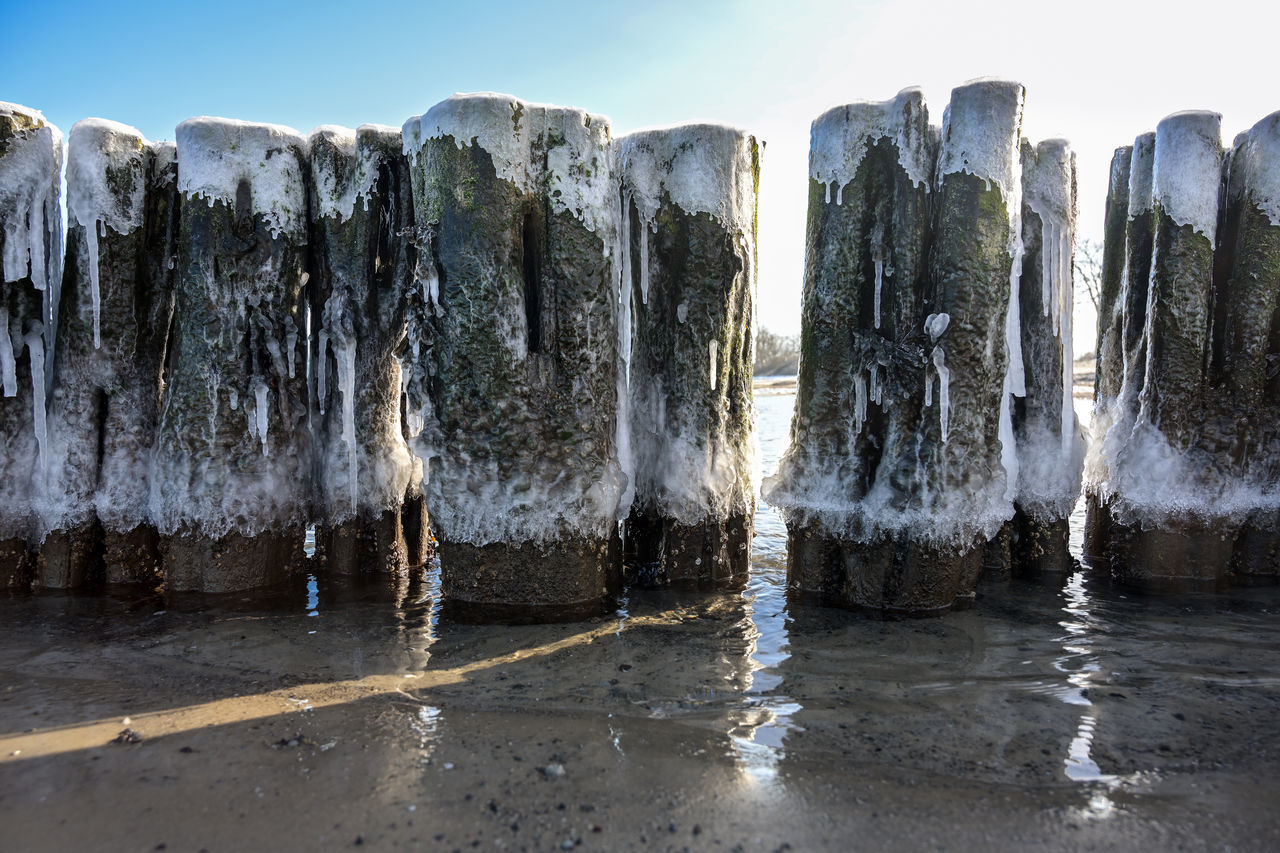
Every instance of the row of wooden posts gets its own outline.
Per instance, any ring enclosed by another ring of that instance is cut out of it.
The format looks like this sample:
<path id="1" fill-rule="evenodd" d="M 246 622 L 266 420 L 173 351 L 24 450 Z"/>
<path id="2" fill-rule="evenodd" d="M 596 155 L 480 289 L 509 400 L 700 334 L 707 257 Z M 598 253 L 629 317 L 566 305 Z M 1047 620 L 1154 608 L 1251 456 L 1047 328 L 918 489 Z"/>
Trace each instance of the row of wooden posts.
<path id="1" fill-rule="evenodd" d="M 37 111 L 0 104 L 0 220 L 5 275 L 0 296 L 0 575 L 10 586 L 75 587 L 99 581 L 161 583 L 174 590 L 224 591 L 276 584 L 302 569 L 303 530 L 315 523 L 319 565 L 332 574 L 402 573 L 437 545 L 445 596 L 499 614 L 510 607 L 593 613 L 631 570 L 633 583 L 738 587 L 749 569 L 756 459 L 751 390 L 756 207 L 761 145 L 748 133 L 717 125 L 689 125 L 613 138 L 603 117 L 489 94 L 452 97 L 400 127 L 318 128 L 305 137 L 286 128 L 202 117 L 179 125 L 175 143 L 148 143 L 135 129 L 96 119 L 77 123 L 68 138 L 65 263 L 59 207 L 62 139 Z M 828 603 L 894 614 L 938 613 L 973 599 L 980 578 L 1069 570 L 1068 519 L 1084 486 L 1090 502 L 1089 549 L 1122 580 L 1157 586 L 1275 577 L 1279 332 L 1272 333 L 1280 275 L 1280 118 L 1269 116 L 1224 154 L 1212 114 L 1178 114 L 1115 156 L 1108 207 L 1094 441 L 1089 452 L 1071 398 L 1076 169 L 1069 143 L 1022 139 L 1023 87 L 989 79 L 957 87 L 939 128 L 918 90 L 829 110 L 813 124 L 799 386 L 789 449 L 763 493 L 788 521 L 790 588 Z"/>

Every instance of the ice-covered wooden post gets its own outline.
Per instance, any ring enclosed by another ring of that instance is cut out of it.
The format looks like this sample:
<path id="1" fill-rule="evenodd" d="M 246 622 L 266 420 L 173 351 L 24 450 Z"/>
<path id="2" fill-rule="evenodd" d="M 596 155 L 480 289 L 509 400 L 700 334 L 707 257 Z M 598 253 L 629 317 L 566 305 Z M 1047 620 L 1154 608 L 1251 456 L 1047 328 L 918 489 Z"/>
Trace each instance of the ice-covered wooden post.
<path id="1" fill-rule="evenodd" d="M 918 91 L 908 90 L 885 104 L 859 104 L 830 111 L 814 123 L 800 378 L 791 445 L 768 495 L 789 520 L 789 585 L 836 603 L 894 613 L 938 613 L 972 597 L 986 545 L 1011 517 L 1018 476 L 1011 402 L 1023 389 L 1017 297 L 1021 200 L 1019 156 L 1023 87 L 1008 81 L 979 81 L 954 89 L 939 147 Z"/>
<path id="2" fill-rule="evenodd" d="M 405 572 L 409 559 L 400 513 L 413 468 L 401 423 L 401 369 L 397 354 L 405 342 L 408 289 L 413 282 L 411 260 L 412 193 L 399 129 L 366 125 L 356 131 L 330 126 L 318 128 L 310 134 L 312 245 L 314 271 L 310 281 L 312 326 L 316 336 L 314 371 L 321 507 L 325 521 L 317 530 L 317 547 L 332 572 Z"/>
<path id="3" fill-rule="evenodd" d="M 1218 240 L 1221 258 L 1215 278 L 1218 304 L 1214 338 L 1221 343 L 1214 360 L 1223 389 L 1210 397 L 1220 404 L 1216 418 L 1219 435 L 1226 438 L 1233 413 L 1236 428 L 1230 442 L 1231 470 L 1252 488 L 1254 503 L 1238 536 L 1232 567 L 1235 578 L 1241 583 L 1275 582 L 1280 572 L 1280 503 L 1275 496 L 1280 480 L 1280 320 L 1275 314 L 1280 293 L 1280 111 L 1266 117 L 1236 139 L 1230 162 L 1223 232 Z M 1220 410 L 1224 403 L 1230 414 Z"/>
<path id="4" fill-rule="evenodd" d="M 1135 145 L 1130 188 L 1130 225 L 1127 236 L 1126 316 L 1123 389 L 1105 421 L 1106 436 L 1089 468 L 1095 490 L 1104 497 L 1104 527 L 1089 530 L 1092 550 L 1110 549 L 1112 574 L 1121 581 L 1150 589 L 1218 587 L 1228 582 L 1274 582 L 1280 563 L 1280 536 L 1277 522 L 1280 488 L 1280 391 L 1274 365 L 1280 361 L 1280 329 L 1275 318 L 1280 272 L 1280 113 L 1269 116 L 1237 139 L 1224 158 L 1216 113 L 1191 112 L 1172 115 L 1158 125 L 1153 144 Z M 1146 226 L 1135 227 L 1135 212 L 1146 206 Z M 1149 151 L 1150 168 L 1140 170 L 1139 151 Z"/>
<path id="5" fill-rule="evenodd" d="M 620 234 L 624 311 L 630 311 L 631 346 L 624 358 L 628 373 L 630 442 L 635 497 L 625 535 L 643 584 L 678 583 L 727 586 L 745 582 L 749 566 L 756 458 L 752 405 L 753 301 L 755 278 L 755 222 L 760 145 L 743 131 L 717 125 L 691 125 L 632 134 L 617 141 L 622 216 Z"/>
<path id="6" fill-rule="evenodd" d="M 1024 88 L 1015 82 L 986 80 L 955 88 L 944 121 L 939 158 L 931 279 L 925 328 L 930 348 L 925 383 L 937 386 L 937 412 L 926 411 L 921 465 L 930 516 L 916 519 L 904 532 L 914 554 L 903 559 L 902 568 L 921 567 L 913 609 L 939 608 L 972 597 L 984 541 L 992 539 L 1012 513 L 1009 502 L 1016 496 L 1019 468 L 1013 429 L 1013 398 L 1025 395 L 1017 287 L 1021 270 L 1021 216 L 1020 145 Z"/>
<path id="7" fill-rule="evenodd" d="M 613 260 L 617 203 L 607 120 L 578 110 L 527 104 L 509 96 L 457 95 L 403 126 L 405 150 L 412 162 L 415 222 L 419 233 L 420 283 L 431 307 L 429 398 L 410 407 L 416 417 L 437 419 L 422 435 L 439 435 L 436 447 L 419 441 L 419 454 L 427 457 L 426 495 L 435 534 L 439 541 L 443 592 L 455 603 L 482 605 L 493 616 L 508 606 L 590 611 L 598 607 L 618 568 L 618 510 L 623 481 L 616 444 L 618 303 Z"/>
<path id="8" fill-rule="evenodd" d="M 1129 188 L 1134 146 L 1125 146 L 1115 150 L 1110 169 L 1104 223 L 1104 239 L 1099 289 L 1097 342 L 1095 350 L 1096 370 L 1092 420 L 1095 427 L 1105 419 L 1119 397 L 1124 377 L 1124 330 L 1126 247 L 1125 233 L 1129 219 Z M 1097 472 L 1085 470 L 1086 515 L 1085 556 L 1097 564 L 1105 561 L 1106 515 L 1096 483 L 1100 478 Z M 1090 454 L 1089 461 L 1097 459 L 1097 454 Z"/>
<path id="9" fill-rule="evenodd" d="M 1077 426 L 1073 403 L 1072 326 L 1074 295 L 1072 266 L 1075 237 L 1076 197 L 1075 156 L 1066 140 L 1056 139 L 1033 145 L 1022 142 L 1022 256 L 1018 298 L 1025 392 L 1014 401 L 1014 428 L 1018 453 L 1018 482 L 1012 540 L 1013 573 L 1066 572 L 1073 566 L 1068 547 L 1068 519 L 1079 496 L 1085 444 Z"/>
<path id="10" fill-rule="evenodd" d="M 155 580 L 160 569 L 158 538 L 149 516 L 148 470 L 157 421 L 165 345 L 172 308 L 171 233 L 176 193 L 173 145 L 152 146 L 133 128 L 100 119 L 79 121 L 70 132 L 67 172 L 68 252 L 59 314 L 48 422 L 49 455 L 38 494 L 44 530 L 38 584 L 47 587 L 73 587 L 104 570 L 107 581 Z"/>
<path id="11" fill-rule="evenodd" d="M 1148 587 L 1216 586 L 1225 580 L 1239 521 L 1230 516 L 1228 493 L 1233 491 L 1219 439 L 1213 437 L 1209 366 L 1214 309 L 1214 260 L 1223 160 L 1218 114 L 1190 112 L 1171 115 L 1158 125 L 1152 146 L 1140 138 L 1135 145 L 1130 184 L 1130 223 L 1126 233 L 1128 269 L 1125 281 L 1125 376 L 1118 401 L 1102 425 L 1106 430 L 1097 467 L 1105 479 L 1098 488 L 1106 496 L 1106 532 L 1113 574 L 1121 581 Z"/>
<path id="12" fill-rule="evenodd" d="M 884 103 L 857 103 L 832 109 L 815 120 L 811 133 L 809 203 L 798 394 L 789 447 L 777 476 L 768 484 L 768 500 L 782 509 L 789 527 L 789 586 L 832 603 L 877 608 L 912 608 L 913 592 L 897 593 L 904 583 L 893 564 L 899 534 L 906 524 L 905 515 L 920 498 L 914 440 L 925 409 L 927 334 L 924 313 L 931 197 L 939 140 L 920 91 L 911 89 Z"/>
<path id="13" fill-rule="evenodd" d="M 50 354 L 55 311 L 61 282 L 62 224 L 59 208 L 61 189 L 62 135 L 40 112 L 22 106 L 0 102 L 0 328 L 0 586 L 23 586 L 31 582 L 35 565 L 32 549 L 39 535 L 33 500 L 37 471 L 47 451 L 46 401 L 47 391 L 46 356 Z"/>
<path id="14" fill-rule="evenodd" d="M 158 528 L 166 535 L 165 576 L 170 589 L 220 591 L 265 585 L 282 579 L 300 567 L 312 485 L 307 424 L 305 337 L 302 290 L 307 250 L 307 147 L 305 138 L 288 128 L 211 118 L 187 119 L 177 127 L 178 188 L 181 198 L 176 299 L 165 400 L 152 473 L 153 507 Z"/>

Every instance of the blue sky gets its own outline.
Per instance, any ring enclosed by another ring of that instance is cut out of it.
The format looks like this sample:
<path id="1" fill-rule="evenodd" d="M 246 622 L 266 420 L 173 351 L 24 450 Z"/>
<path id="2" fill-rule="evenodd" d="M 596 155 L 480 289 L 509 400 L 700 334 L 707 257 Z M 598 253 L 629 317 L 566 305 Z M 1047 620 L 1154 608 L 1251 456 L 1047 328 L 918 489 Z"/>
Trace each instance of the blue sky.
<path id="1" fill-rule="evenodd" d="M 981 0 L 945 5 L 916 2 L 758 2 L 528 2 L 370 3 L 171 2 L 99 3 L 0 0 L 0 28 L 8 37 L 0 56 L 0 98 L 39 109 L 66 133 L 77 119 L 97 115 L 135 126 L 151 139 L 171 139 L 177 122 L 194 115 L 216 115 L 289 125 L 304 132 L 319 124 L 401 123 L 455 92 L 495 90 L 537 101 L 576 105 L 610 117 L 616 135 L 645 126 L 700 120 L 725 121 L 753 131 L 767 142 L 761 190 L 759 307 L 764 326 L 788 333 L 799 329 L 809 122 L 829 106 L 861 99 L 886 99 L 908 85 L 922 85 L 937 123 L 952 87 L 979 75 L 1017 78 L 1028 86 L 1025 134 L 1033 140 L 1066 135 L 1079 155 L 1081 232 L 1098 237 L 1110 154 L 1172 111 L 1195 108 L 1222 111 L 1225 142 L 1280 105 L 1280 67 L 1275 63 L 1280 4 L 1263 2 L 1135 3 L 1087 0 L 1052 5 L 1028 0 Z M 1092 348 L 1089 316 L 1082 316 L 1076 352 Z"/>

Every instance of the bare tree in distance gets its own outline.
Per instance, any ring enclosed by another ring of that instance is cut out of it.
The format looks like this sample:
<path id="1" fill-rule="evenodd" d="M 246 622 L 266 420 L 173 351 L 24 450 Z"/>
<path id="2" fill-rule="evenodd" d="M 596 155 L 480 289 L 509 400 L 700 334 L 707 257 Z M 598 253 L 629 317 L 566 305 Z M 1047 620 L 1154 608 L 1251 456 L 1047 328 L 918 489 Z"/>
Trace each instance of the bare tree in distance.
<path id="1" fill-rule="evenodd" d="M 753 375 L 792 375 L 798 373 L 799 355 L 799 339 L 797 335 L 787 336 L 779 335 L 760 327 L 757 335 Z"/>
<path id="2" fill-rule="evenodd" d="M 1073 265 L 1076 288 L 1076 298 L 1079 299 L 1082 293 L 1087 296 L 1096 313 L 1099 307 L 1103 245 L 1097 241 L 1086 238 L 1078 242 L 1073 260 Z"/>

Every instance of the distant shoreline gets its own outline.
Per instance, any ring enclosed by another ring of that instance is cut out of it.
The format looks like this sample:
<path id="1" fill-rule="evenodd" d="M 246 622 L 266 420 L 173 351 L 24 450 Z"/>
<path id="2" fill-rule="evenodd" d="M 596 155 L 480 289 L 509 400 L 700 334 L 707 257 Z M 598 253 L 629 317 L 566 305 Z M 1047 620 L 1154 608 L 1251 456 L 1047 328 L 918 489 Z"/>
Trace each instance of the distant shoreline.
<path id="1" fill-rule="evenodd" d="M 796 393 L 797 385 L 797 375 L 765 375 L 753 377 L 753 395 L 783 395 Z"/>
<path id="2" fill-rule="evenodd" d="M 784 375 L 782 376 L 758 376 L 753 378 L 753 395 L 758 396 L 767 396 L 795 394 L 797 390 L 797 375 Z M 1077 371 L 1073 385 L 1073 398 L 1080 399 L 1091 399 L 1094 391 L 1093 385 L 1094 379 L 1092 371 L 1086 374 Z"/>

